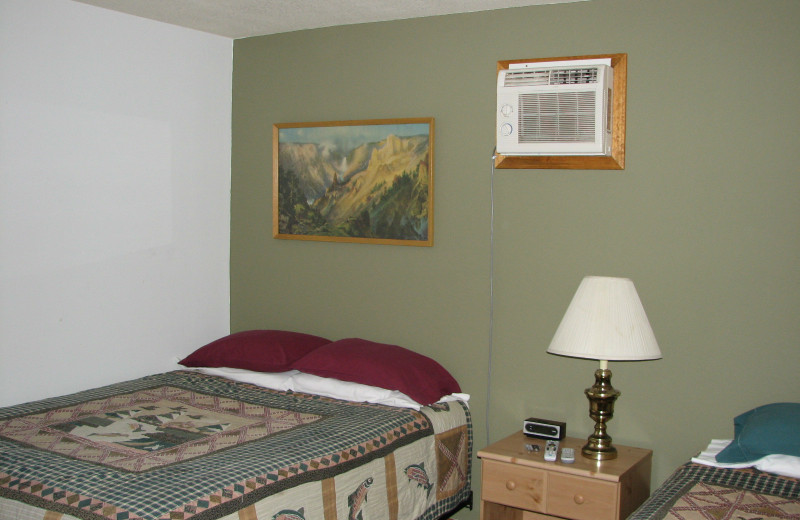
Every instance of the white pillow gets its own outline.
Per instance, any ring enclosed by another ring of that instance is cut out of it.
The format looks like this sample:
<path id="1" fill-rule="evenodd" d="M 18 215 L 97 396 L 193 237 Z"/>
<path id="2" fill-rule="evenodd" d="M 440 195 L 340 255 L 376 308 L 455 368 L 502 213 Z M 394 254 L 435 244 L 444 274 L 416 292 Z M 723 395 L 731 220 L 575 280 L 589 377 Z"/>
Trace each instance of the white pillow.
<path id="1" fill-rule="evenodd" d="M 243 369 L 233 368 L 211 368 L 207 367 L 189 368 L 181 366 L 180 370 L 192 370 L 211 375 L 219 376 L 276 390 L 302 392 L 355 402 L 366 402 L 416 410 L 420 410 L 422 405 L 399 391 L 322 377 L 304 373 L 294 370 L 278 373 L 255 372 Z M 468 401 L 470 396 L 466 394 L 452 394 L 444 397 L 440 401 L 450 401 L 457 400 Z"/>
<path id="2" fill-rule="evenodd" d="M 238 381 L 248 383 L 267 388 L 282 391 L 293 390 L 293 376 L 300 373 L 295 369 L 285 372 L 275 373 L 255 372 L 244 369 L 223 367 L 217 368 L 206 367 L 192 368 L 182 367 L 180 369 L 195 371 L 211 375 L 219 376 Z"/>
<path id="3" fill-rule="evenodd" d="M 308 393 L 357 402 L 366 402 L 419 410 L 421 405 L 401 392 L 357 383 L 343 381 L 333 378 L 328 378 L 300 372 L 293 376 L 294 391 Z"/>
<path id="4" fill-rule="evenodd" d="M 716 461 L 716 455 L 720 452 L 733 441 L 729 439 L 722 440 L 718 439 L 713 439 L 705 450 L 701 452 L 697 456 L 692 458 L 692 462 L 722 468 L 735 468 L 754 467 L 759 470 L 785 476 L 800 478 L 800 457 L 778 454 L 771 454 L 754 461 L 738 463 L 721 463 Z"/>

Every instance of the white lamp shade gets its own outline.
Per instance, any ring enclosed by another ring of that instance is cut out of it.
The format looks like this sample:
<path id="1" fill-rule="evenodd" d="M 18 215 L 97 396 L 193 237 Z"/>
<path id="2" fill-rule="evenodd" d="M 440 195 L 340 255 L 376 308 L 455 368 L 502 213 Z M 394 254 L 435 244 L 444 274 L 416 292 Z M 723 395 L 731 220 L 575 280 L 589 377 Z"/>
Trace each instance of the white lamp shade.
<path id="1" fill-rule="evenodd" d="M 649 360 L 662 358 L 661 353 L 645 312 L 632 281 L 624 278 L 590 276 L 583 279 L 566 312 L 546 352 L 559 355 L 608 361 L 637 360 Z"/>

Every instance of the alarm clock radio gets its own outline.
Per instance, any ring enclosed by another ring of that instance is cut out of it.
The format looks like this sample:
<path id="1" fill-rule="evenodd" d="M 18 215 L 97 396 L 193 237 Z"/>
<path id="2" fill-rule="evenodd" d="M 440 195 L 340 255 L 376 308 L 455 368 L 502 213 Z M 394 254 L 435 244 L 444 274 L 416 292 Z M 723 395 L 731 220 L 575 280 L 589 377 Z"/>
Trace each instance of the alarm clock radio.
<path id="1" fill-rule="evenodd" d="M 566 434 L 566 423 L 562 422 L 533 418 L 529 418 L 523 421 L 523 432 L 526 436 L 543 439 L 562 440 Z"/>

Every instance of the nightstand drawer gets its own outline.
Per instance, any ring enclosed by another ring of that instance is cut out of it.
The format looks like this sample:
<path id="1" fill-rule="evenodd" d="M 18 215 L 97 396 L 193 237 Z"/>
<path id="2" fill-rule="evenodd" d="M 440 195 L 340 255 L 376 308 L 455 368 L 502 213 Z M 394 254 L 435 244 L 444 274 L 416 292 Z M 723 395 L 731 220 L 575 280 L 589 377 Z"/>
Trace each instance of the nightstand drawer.
<path id="1" fill-rule="evenodd" d="M 482 500 L 489 501 L 532 511 L 545 511 L 545 493 L 546 471 L 500 462 L 484 460 L 482 464 Z"/>
<path id="2" fill-rule="evenodd" d="M 617 485 L 610 482 L 553 472 L 547 475 L 548 480 L 546 501 L 548 514 L 579 520 L 614 520 L 617 516 Z"/>

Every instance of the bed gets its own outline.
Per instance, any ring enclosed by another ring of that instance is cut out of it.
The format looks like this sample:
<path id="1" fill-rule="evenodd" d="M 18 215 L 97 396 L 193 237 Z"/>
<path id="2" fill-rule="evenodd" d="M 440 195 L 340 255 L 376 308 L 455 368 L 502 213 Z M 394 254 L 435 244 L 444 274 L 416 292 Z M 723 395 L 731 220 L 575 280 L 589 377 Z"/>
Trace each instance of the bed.
<path id="1" fill-rule="evenodd" d="M 472 505 L 471 478 L 472 427 L 467 398 L 447 371 L 431 359 L 402 348 L 354 338 L 332 342 L 318 337 L 282 331 L 246 331 L 214 341 L 181 360 L 180 369 L 68 395 L 0 409 L 0 519 L 227 520 L 433 520 Z"/>
<path id="2" fill-rule="evenodd" d="M 734 439 L 712 440 L 706 449 L 681 466 L 630 516 L 628 520 L 686 520 L 719 519 L 747 520 L 800 519 L 800 403 L 773 403 L 745 412 L 734 419 Z"/>

